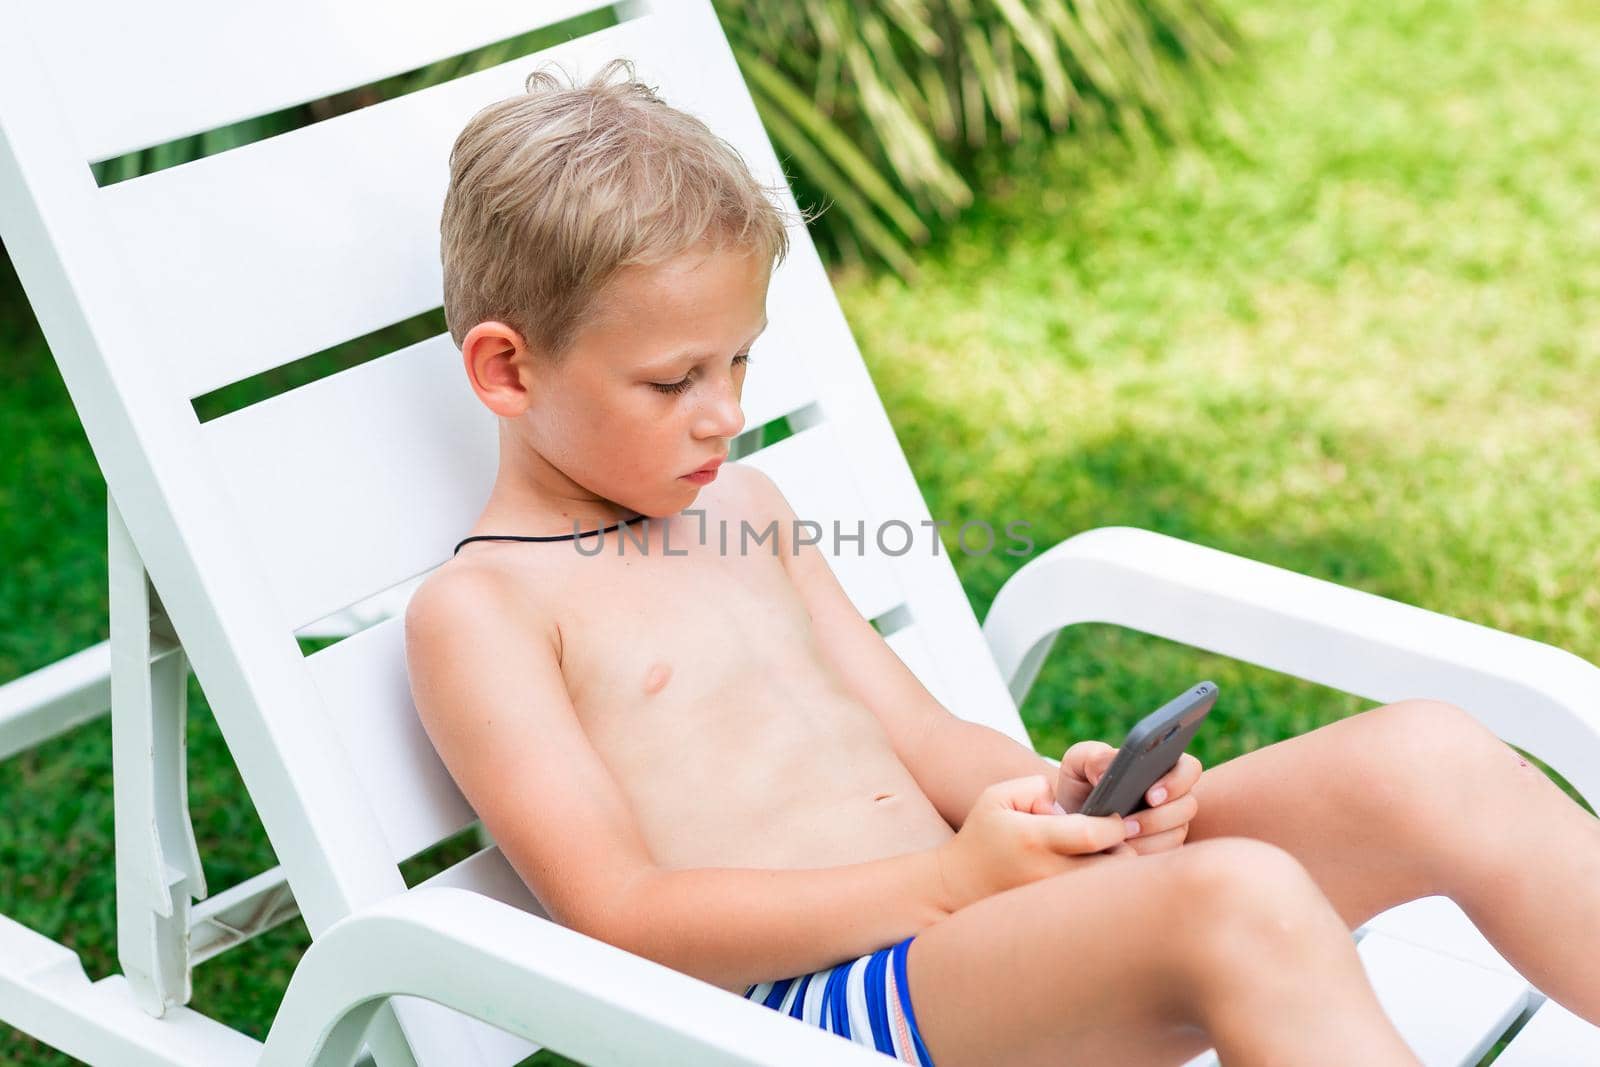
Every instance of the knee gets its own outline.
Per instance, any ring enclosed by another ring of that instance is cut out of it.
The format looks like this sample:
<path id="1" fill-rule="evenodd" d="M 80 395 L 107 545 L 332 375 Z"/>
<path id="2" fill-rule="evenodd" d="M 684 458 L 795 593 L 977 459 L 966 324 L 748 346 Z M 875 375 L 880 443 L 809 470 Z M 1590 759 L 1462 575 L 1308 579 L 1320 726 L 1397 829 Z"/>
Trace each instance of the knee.
<path id="1" fill-rule="evenodd" d="M 1398 744 L 1436 751 L 1441 744 L 1452 750 L 1480 746 L 1489 741 L 1500 743 L 1493 733 L 1468 712 L 1456 705 L 1435 699 L 1414 698 L 1396 702 L 1362 713 L 1372 719 L 1375 727 L 1384 731 Z"/>
<path id="2" fill-rule="evenodd" d="M 1264 841 L 1243 837 L 1211 839 L 1189 845 L 1171 854 L 1169 893 L 1162 894 L 1183 917 L 1178 937 L 1192 975 L 1210 987 L 1224 974 L 1304 965 L 1310 958 L 1324 956 L 1335 942 L 1349 941 L 1350 935 L 1338 913 L 1302 864 L 1284 849 Z"/>
<path id="3" fill-rule="evenodd" d="M 1426 698 L 1397 702 L 1362 713 L 1364 725 L 1351 774 L 1343 776 L 1349 790 L 1347 811 L 1372 817 L 1374 825 L 1389 825 L 1404 833 L 1419 831 L 1431 833 L 1462 818 L 1463 807 L 1493 778 L 1495 769 L 1510 769 L 1520 758 L 1473 715 L 1450 703 Z"/>

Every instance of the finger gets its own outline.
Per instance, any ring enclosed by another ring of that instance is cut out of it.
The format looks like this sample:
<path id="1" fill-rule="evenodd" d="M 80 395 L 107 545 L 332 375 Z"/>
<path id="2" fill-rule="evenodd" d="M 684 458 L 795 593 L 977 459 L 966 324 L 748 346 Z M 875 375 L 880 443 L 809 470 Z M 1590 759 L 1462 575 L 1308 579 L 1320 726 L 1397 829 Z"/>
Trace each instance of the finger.
<path id="1" fill-rule="evenodd" d="M 1063 814 L 1079 811 L 1091 790 L 1091 786 L 1071 774 L 1063 773 L 1058 786 L 1057 797 L 1057 805 L 1063 810 L 1057 811 L 1052 807 L 1052 813 Z"/>
<path id="2" fill-rule="evenodd" d="M 1083 740 L 1074 744 L 1067 749 L 1062 758 L 1062 765 L 1070 768 L 1075 773 L 1082 774 L 1087 763 L 1093 760 L 1110 754 L 1114 755 L 1115 751 L 1108 743 L 1096 740 Z"/>
<path id="3" fill-rule="evenodd" d="M 1125 843 L 1119 843 L 1101 851 L 1074 857 L 1074 862 L 1081 863 L 1086 862 L 1090 863 L 1118 858 L 1135 857 L 1141 854 L 1131 846 Z"/>
<path id="4" fill-rule="evenodd" d="M 1153 784 L 1146 794 L 1146 798 L 1152 807 L 1160 805 L 1170 799 L 1185 795 L 1199 779 L 1201 771 L 1200 761 L 1190 753 L 1182 753 L 1175 767 Z"/>
<path id="5" fill-rule="evenodd" d="M 1145 855 L 1172 850 L 1182 845 L 1186 839 L 1188 828 L 1186 824 L 1176 828 L 1150 835 L 1141 835 L 1130 840 L 1126 845 L 1138 854 Z"/>
<path id="6" fill-rule="evenodd" d="M 1154 808 L 1145 808 L 1127 817 L 1137 823 L 1138 829 L 1129 831 L 1128 840 L 1136 840 L 1186 825 L 1193 819 L 1198 809 L 1198 801 L 1194 796 L 1186 794 Z"/>
<path id="7" fill-rule="evenodd" d="M 1090 816 L 1074 813 L 1051 818 L 1045 830 L 1047 844 L 1055 851 L 1065 854 L 1079 854 L 1097 852 L 1122 842 L 1126 834 L 1122 818 L 1118 816 Z"/>
<path id="8" fill-rule="evenodd" d="M 1116 750 L 1104 742 L 1096 740 L 1086 740 L 1075 743 L 1064 753 L 1058 774 L 1057 794 L 1056 799 L 1065 812 L 1076 812 L 1087 798 L 1099 776 L 1091 777 L 1086 768 L 1086 763 L 1107 753 L 1114 755 Z"/>

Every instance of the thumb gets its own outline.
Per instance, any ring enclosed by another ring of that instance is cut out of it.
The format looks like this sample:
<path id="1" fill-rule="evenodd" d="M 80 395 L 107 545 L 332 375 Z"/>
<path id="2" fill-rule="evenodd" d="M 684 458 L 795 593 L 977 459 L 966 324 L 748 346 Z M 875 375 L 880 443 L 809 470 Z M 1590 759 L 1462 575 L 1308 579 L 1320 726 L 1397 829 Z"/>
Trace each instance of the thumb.
<path id="1" fill-rule="evenodd" d="M 1085 772 L 1087 780 L 1092 784 L 1097 784 L 1101 777 L 1105 774 L 1116 755 L 1117 749 L 1106 746 L 1104 752 L 1099 752 L 1086 761 Z"/>
<path id="2" fill-rule="evenodd" d="M 1046 775 L 1041 774 L 1002 781 L 991 786 L 985 791 L 1006 808 L 1038 814 L 1053 813 L 1055 801 L 1052 785 Z"/>
<path id="3" fill-rule="evenodd" d="M 1120 816 L 1090 816 L 1074 813 L 1050 820 L 1046 829 L 1047 839 L 1052 850 L 1065 855 L 1078 855 L 1097 852 L 1122 844 L 1126 836 L 1125 824 Z"/>
<path id="4" fill-rule="evenodd" d="M 1080 776 L 1087 778 L 1091 767 L 1099 763 L 1102 769 L 1106 764 L 1098 761 L 1107 760 L 1116 752 L 1109 744 L 1098 740 L 1082 740 L 1069 747 L 1063 755 L 1062 766 L 1069 766 Z"/>

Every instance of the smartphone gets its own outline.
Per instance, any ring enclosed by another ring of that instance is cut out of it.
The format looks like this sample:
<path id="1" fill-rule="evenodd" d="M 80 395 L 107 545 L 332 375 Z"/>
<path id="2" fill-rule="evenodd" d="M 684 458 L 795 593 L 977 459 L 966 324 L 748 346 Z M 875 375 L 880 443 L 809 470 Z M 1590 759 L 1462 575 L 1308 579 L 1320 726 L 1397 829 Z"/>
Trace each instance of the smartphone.
<path id="1" fill-rule="evenodd" d="M 1145 797 L 1147 790 L 1176 765 L 1185 748 L 1216 701 L 1219 687 L 1212 682 L 1204 680 L 1142 719 L 1131 729 L 1107 770 L 1096 784 L 1080 810 L 1082 814 L 1097 816 L 1116 814 L 1125 816 L 1148 807 Z"/>

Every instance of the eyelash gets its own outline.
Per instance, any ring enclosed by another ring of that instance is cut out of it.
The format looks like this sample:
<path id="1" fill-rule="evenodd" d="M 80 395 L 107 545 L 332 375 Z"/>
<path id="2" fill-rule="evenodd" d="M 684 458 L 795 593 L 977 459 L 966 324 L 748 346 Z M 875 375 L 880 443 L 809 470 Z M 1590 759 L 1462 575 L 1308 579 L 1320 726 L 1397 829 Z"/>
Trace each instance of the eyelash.
<path id="1" fill-rule="evenodd" d="M 684 379 L 673 383 L 650 383 L 653 388 L 665 394 L 680 394 L 687 390 L 692 380 L 687 375 Z M 747 365 L 753 362 L 752 357 L 748 352 L 735 357 L 734 362 Z"/>

